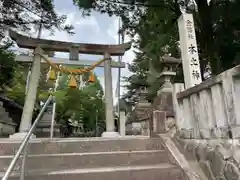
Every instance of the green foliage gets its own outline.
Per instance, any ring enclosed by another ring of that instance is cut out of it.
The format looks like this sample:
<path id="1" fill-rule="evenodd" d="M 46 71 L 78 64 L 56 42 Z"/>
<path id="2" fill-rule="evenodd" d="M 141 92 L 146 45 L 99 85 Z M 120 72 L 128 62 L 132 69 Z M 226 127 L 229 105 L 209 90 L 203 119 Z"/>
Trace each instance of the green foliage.
<path id="1" fill-rule="evenodd" d="M 3 87 L 5 87 L 5 94 L 10 98 L 19 104 L 23 106 L 25 101 L 25 95 L 26 85 L 29 67 L 29 64 L 22 63 L 24 64 L 19 64 L 15 65 L 14 70 L 11 74 L 12 75 L 10 83 L 9 83 Z M 45 66 L 42 66 L 41 71 L 40 81 L 39 83 L 37 96 L 36 103 L 36 108 L 39 108 L 39 105 L 41 100 L 45 100 L 47 99 L 49 94 L 48 91 L 51 86 L 52 89 L 53 85 L 53 82 L 46 82 L 46 68 L 43 67 Z"/>
<path id="2" fill-rule="evenodd" d="M 57 14 L 54 8 L 54 1 L 52 0 L 5 0 L 0 2 L 2 2 L 1 14 L 0 23 L 1 34 L 0 32 L 1 37 L 4 37 L 4 33 L 3 33 L 6 28 L 11 28 L 16 29 L 25 33 L 26 33 L 31 29 L 32 25 L 38 25 L 38 27 L 41 23 L 42 25 L 45 29 L 52 31 L 50 32 L 54 32 L 54 29 L 62 30 L 66 31 L 71 34 L 73 33 L 72 31 L 73 27 L 70 25 L 66 25 L 65 23 L 66 19 L 66 15 L 61 15 L 61 16 Z"/>
<path id="3" fill-rule="evenodd" d="M 7 87 L 5 87 L 6 92 L 5 92 L 8 97 L 13 100 L 17 103 L 23 106 L 24 105 L 25 95 L 26 79 L 26 75 L 24 73 L 24 67 L 20 65 L 18 65 L 14 68 L 14 72 L 12 74 L 12 79 L 10 85 L 9 83 Z"/>
<path id="4" fill-rule="evenodd" d="M 57 119 L 59 120 L 60 124 L 66 124 L 69 119 L 72 118 L 79 123 L 83 123 L 83 126 L 84 132 L 95 131 L 96 127 L 96 121 L 98 118 L 98 124 L 102 122 L 104 125 L 104 104 L 102 100 L 102 99 L 96 97 L 92 98 L 87 92 L 80 91 L 77 89 L 67 89 L 67 91 L 59 91 L 56 93 L 57 103 Z"/>
<path id="5" fill-rule="evenodd" d="M 134 75 L 124 79 L 128 82 L 127 89 L 129 90 L 125 97 L 127 101 L 135 103 L 136 89 L 146 83 L 151 93 L 149 98 L 154 97 L 154 95 L 161 84 L 161 80 L 153 81 L 154 77 L 152 70 L 149 65 L 150 63 L 154 67 L 154 71 L 160 73 L 162 68 L 159 59 L 165 54 L 169 54 L 174 57 L 179 58 L 179 43 L 177 20 L 181 14 L 181 10 L 193 13 L 195 22 L 195 27 L 198 44 L 202 75 L 210 64 L 212 74 L 215 75 L 238 64 L 239 64 L 240 40 L 239 32 L 240 26 L 240 16 L 238 12 L 240 7 L 240 1 L 236 0 L 231 1 L 227 0 L 223 1 L 210 1 L 208 4 L 208 0 L 196 0 L 196 6 L 188 0 L 183 1 L 179 4 L 180 1 L 174 0 L 165 1 L 143 0 L 130 1 L 126 0 L 97 0 L 91 1 L 85 0 L 85 7 L 79 3 L 77 4 L 83 12 L 90 14 L 91 10 L 96 10 L 103 13 L 107 13 L 111 16 L 113 14 L 122 18 L 123 24 L 122 30 L 133 37 L 137 34 L 139 38 L 135 42 L 135 47 L 141 52 L 136 54 L 136 58 L 128 68 Z M 178 82 L 183 80 L 182 69 L 180 65 L 177 71 L 178 75 L 174 80 Z M 148 83 L 146 75 L 148 71 L 152 73 L 151 84 Z M 155 73 L 155 79 L 157 77 Z"/>
<path id="6" fill-rule="evenodd" d="M 91 84 L 87 83 L 85 87 L 80 90 L 68 88 L 68 75 L 63 73 L 58 90 L 55 93 L 57 104 L 57 120 L 62 124 L 67 124 L 69 119 L 72 118 L 79 123 L 83 123 L 83 129 L 85 133 L 91 131 L 95 133 L 96 136 L 96 129 L 98 129 L 97 135 L 101 134 L 105 127 L 105 112 L 103 98 L 103 90 L 101 85 L 95 74 L 96 82 Z M 28 73 L 29 65 L 27 64 L 19 64 L 14 67 L 12 66 L 9 67 L 14 69 L 12 69 L 12 78 L 11 82 L 5 84 L 5 92 L 7 96 L 19 104 L 23 106 L 25 99 L 25 94 L 26 82 Z M 49 95 L 49 88 L 53 88 L 55 82 L 51 81 L 46 82 L 46 74 L 48 70 L 48 67 L 42 65 L 41 69 L 41 73 L 36 103 L 35 105 L 36 109 L 40 109 L 39 108 L 40 101 L 45 101 Z M 87 81 L 89 74 L 84 74 L 84 79 Z M 3 76 L 0 77 L 3 78 Z"/>
<path id="7" fill-rule="evenodd" d="M 2 42 L 0 46 L 0 88 L 7 87 L 7 95 L 17 102 L 22 105 L 24 103 L 25 91 L 26 77 L 26 73 L 28 68 L 25 69 L 20 66 L 17 66 L 17 64 L 14 60 L 14 54 L 6 50 L 13 44 L 8 40 L 4 39 L 4 41 L 2 41 L 6 34 L 4 33 L 8 28 L 13 29 L 17 31 L 23 31 L 26 35 L 32 27 L 39 28 L 40 24 L 43 28 L 49 30 L 52 34 L 56 29 L 65 31 L 70 34 L 72 34 L 73 26 L 65 24 L 66 16 L 61 16 L 56 13 L 54 7 L 54 0 L 13 0 L 9 1 L 5 0 L 1 2 L 1 8 L 0 15 L 1 13 L 0 24 L 0 38 Z M 44 78 L 41 78 L 40 83 L 39 94 L 49 89 L 45 86 L 48 84 L 41 81 Z"/>
<path id="8" fill-rule="evenodd" d="M 12 80 L 14 71 L 15 71 L 16 65 L 17 65 L 14 59 L 14 54 L 5 50 L 1 49 L 0 50 L 0 82 L 0 88 L 2 87 L 10 84 Z"/>
<path id="9" fill-rule="evenodd" d="M 103 90 L 99 81 L 98 80 L 94 83 L 88 84 L 81 89 L 72 89 L 67 87 L 67 75 L 63 74 L 60 83 L 59 90 L 55 93 L 57 102 L 57 118 L 60 124 L 66 125 L 69 121 L 70 118 L 79 124 L 83 124 L 83 133 L 91 132 L 95 132 L 96 136 L 96 129 L 98 129 L 97 135 L 101 134 L 101 131 L 103 131 L 105 126 L 105 111 L 104 107 L 105 107 L 103 100 Z M 85 78 L 88 78 L 88 74 L 85 74 Z"/>
<path id="10" fill-rule="evenodd" d="M 96 10 L 102 13 L 107 13 L 110 15 L 114 14 L 121 17 L 123 24 L 122 28 L 119 32 L 124 32 L 132 37 L 136 35 L 140 36 L 134 42 L 134 46 L 141 51 L 135 52 L 136 57 L 128 67 L 132 75 L 123 79 L 128 83 L 124 86 L 129 90 L 123 97 L 125 103 L 129 106 L 134 105 L 138 98 L 138 90 L 140 86 L 147 86 L 150 90 L 149 99 L 152 99 L 160 85 L 159 81 L 152 84 L 149 84 L 147 80 L 148 76 L 149 68 L 151 62 L 159 75 L 161 67 L 160 61 L 160 57 L 167 53 L 171 53 L 174 57 L 178 52 L 178 40 L 177 42 L 178 35 L 176 21 L 181 12 L 178 5 L 176 6 L 176 1 L 163 1 L 141 0 L 133 1 L 131 2 L 126 0 L 120 1 L 113 0 L 109 1 L 101 0 L 97 0 L 93 2 L 88 1 L 91 5 L 90 9 L 77 4 L 83 12 L 83 13 L 88 11 L 88 13 L 92 10 Z"/>

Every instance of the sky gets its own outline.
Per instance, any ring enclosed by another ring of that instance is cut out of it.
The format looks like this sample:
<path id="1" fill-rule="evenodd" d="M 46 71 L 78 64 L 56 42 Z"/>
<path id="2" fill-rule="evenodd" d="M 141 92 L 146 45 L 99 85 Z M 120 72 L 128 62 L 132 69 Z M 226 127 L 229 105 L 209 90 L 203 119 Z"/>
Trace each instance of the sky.
<path id="1" fill-rule="evenodd" d="M 58 31 L 53 34 L 55 35 L 50 35 L 48 31 L 43 31 L 42 38 L 48 39 L 65 41 L 70 42 L 88 43 L 109 44 L 118 44 L 118 18 L 114 17 L 108 17 L 108 15 L 98 13 L 94 11 L 90 17 L 82 17 L 81 13 L 77 7 L 73 5 L 72 1 L 56 1 L 56 11 L 60 14 L 64 14 L 68 16 L 66 23 L 73 25 L 75 34 L 73 35 L 69 35 L 65 32 Z M 131 63 L 134 58 L 133 48 L 126 52 L 122 59 L 123 62 L 127 63 Z M 116 90 L 118 75 L 118 69 L 112 69 L 113 82 L 113 87 L 114 101 L 116 104 L 115 90 Z M 103 68 L 95 68 L 95 72 L 99 79 L 104 89 L 104 73 Z M 103 56 L 86 55 L 80 54 L 80 59 L 99 60 Z M 121 70 L 121 76 L 128 76 L 129 72 L 126 64 L 126 68 Z M 56 57 L 68 58 L 69 55 L 66 53 L 56 53 Z M 126 42 L 131 40 L 127 36 L 124 41 Z M 122 95 L 124 91 L 122 87 L 120 91 Z M 118 57 L 113 57 L 113 59 L 118 59 Z"/>

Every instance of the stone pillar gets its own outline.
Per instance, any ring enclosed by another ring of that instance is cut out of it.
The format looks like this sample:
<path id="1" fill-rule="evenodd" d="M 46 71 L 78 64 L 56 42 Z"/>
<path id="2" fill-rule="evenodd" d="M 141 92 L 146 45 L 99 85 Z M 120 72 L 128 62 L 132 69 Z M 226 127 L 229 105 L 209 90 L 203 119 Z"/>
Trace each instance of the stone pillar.
<path id="1" fill-rule="evenodd" d="M 198 52 L 196 39 L 194 23 L 192 14 L 185 13 L 180 16 L 180 17 L 178 21 L 179 32 L 180 42 L 181 53 L 183 69 L 185 85 L 186 88 L 189 88 L 201 83 L 202 81 L 200 67 Z"/>
<path id="2" fill-rule="evenodd" d="M 41 56 L 37 54 L 35 54 L 33 58 L 34 58 L 33 64 L 32 66 L 31 73 L 29 81 L 29 87 L 26 95 L 25 100 L 24 106 L 22 114 L 20 127 L 19 129 L 19 133 L 17 133 L 13 135 L 10 136 L 10 138 L 24 138 L 28 131 L 31 127 L 32 123 L 32 119 L 35 103 L 36 102 L 37 90 L 39 82 L 40 74 L 41 60 Z M 41 48 L 40 47 L 36 47 L 35 52 L 38 53 L 43 53 Z"/>
<path id="3" fill-rule="evenodd" d="M 120 111 L 120 134 L 123 138 L 125 135 L 126 127 L 125 122 L 126 124 L 126 116 L 124 111 Z"/>
<path id="4" fill-rule="evenodd" d="M 186 120 L 187 121 L 191 121 L 192 120 L 188 119 L 183 120 L 183 103 L 178 101 L 177 97 L 177 93 L 184 91 L 184 84 L 182 83 L 175 83 L 173 86 L 173 90 L 172 94 L 173 98 L 173 107 L 175 118 L 176 123 L 177 127 L 179 130 L 185 128 L 184 124 Z"/>
<path id="5" fill-rule="evenodd" d="M 107 59 L 104 63 L 104 69 L 105 87 L 105 103 L 106 121 L 106 133 L 105 131 L 102 135 L 102 137 L 117 137 L 119 136 L 118 132 L 115 131 L 114 118 L 114 113 L 113 115 L 114 110 L 113 101 L 112 84 L 112 80 L 111 63 L 110 55 L 109 53 L 105 53 L 104 56 L 105 59 Z"/>
<path id="6" fill-rule="evenodd" d="M 166 120 L 166 111 L 163 111 L 155 110 L 151 113 L 153 113 L 152 122 L 153 120 L 152 126 L 153 124 L 153 132 L 154 134 L 165 133 L 166 131 L 166 124 L 165 126 Z"/>

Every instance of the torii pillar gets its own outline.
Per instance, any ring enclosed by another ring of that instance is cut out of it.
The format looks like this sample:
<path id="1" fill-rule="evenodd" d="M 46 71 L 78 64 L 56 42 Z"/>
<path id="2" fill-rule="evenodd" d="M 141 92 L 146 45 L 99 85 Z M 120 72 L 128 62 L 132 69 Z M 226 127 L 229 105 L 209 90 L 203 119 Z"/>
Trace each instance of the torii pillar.
<path id="1" fill-rule="evenodd" d="M 125 52 L 131 48 L 131 43 L 127 43 L 116 45 L 112 45 L 90 44 L 82 43 L 66 42 L 49 40 L 26 37 L 13 31 L 10 31 L 9 34 L 12 39 L 16 41 L 16 42 L 20 48 L 36 49 L 37 47 L 47 51 L 66 52 L 70 53 L 70 58 L 64 63 L 61 60 L 61 64 L 67 64 L 70 62 L 66 62 L 70 60 L 78 61 L 78 53 L 86 54 L 103 55 L 106 60 L 104 63 L 105 87 L 105 95 L 106 103 L 105 101 L 106 121 L 106 131 L 101 135 L 104 137 L 115 137 L 119 134 L 115 132 L 114 121 L 114 115 L 112 87 L 112 75 L 111 70 L 112 66 L 111 57 L 109 56 L 123 56 Z M 23 114 L 21 121 L 20 128 L 20 132 L 21 136 L 26 133 L 26 131 L 30 128 L 32 120 L 32 114 L 34 107 L 36 96 L 36 90 L 39 82 L 34 82 L 34 79 L 39 79 L 40 75 L 39 71 L 40 59 L 39 55 L 35 55 L 33 60 L 37 60 L 38 56 L 38 63 L 33 63 L 32 71 L 37 70 L 37 72 L 31 74 L 29 86 L 32 86 L 28 90 L 24 107 Z M 59 64 L 58 59 L 53 63 Z M 34 65 L 38 66 L 37 69 Z"/>
<path id="2" fill-rule="evenodd" d="M 105 104 L 106 122 L 106 133 L 105 131 L 102 135 L 102 137 L 117 137 L 119 136 L 118 132 L 115 131 L 114 116 L 113 96 L 112 89 L 113 91 L 112 84 L 112 79 L 111 62 L 110 55 L 107 51 L 104 55 L 104 58 L 107 59 L 104 63 L 104 72 L 105 90 Z"/>

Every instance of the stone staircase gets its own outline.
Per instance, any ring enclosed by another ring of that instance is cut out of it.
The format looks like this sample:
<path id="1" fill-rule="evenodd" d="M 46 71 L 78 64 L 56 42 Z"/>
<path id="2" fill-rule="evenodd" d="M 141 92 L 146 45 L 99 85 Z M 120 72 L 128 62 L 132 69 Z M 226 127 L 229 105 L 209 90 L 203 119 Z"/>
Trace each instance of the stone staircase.
<path id="1" fill-rule="evenodd" d="M 9 113 L 7 112 L 6 111 L 4 107 L 3 108 L 3 104 L 0 100 L 0 137 L 7 137 L 11 134 L 14 134 L 15 133 L 15 129 L 16 125 L 9 116 Z"/>
<path id="2" fill-rule="evenodd" d="M 128 137 L 130 138 L 112 139 L 104 139 L 100 138 L 88 139 L 57 139 L 53 141 L 43 140 L 32 140 L 28 147 L 28 158 L 26 164 L 27 170 L 25 180 L 51 180 L 61 180 L 65 179 L 72 180 L 184 180 L 188 179 L 182 169 L 177 164 L 175 160 L 162 143 L 160 139 L 158 138 L 149 139 L 148 137 Z M 2 177 L 14 154 L 20 145 L 19 142 L 11 142 L 2 140 L 0 143 L 0 171 Z M 9 179 L 12 180 L 19 179 L 19 164 L 17 164 L 15 170 Z"/>

